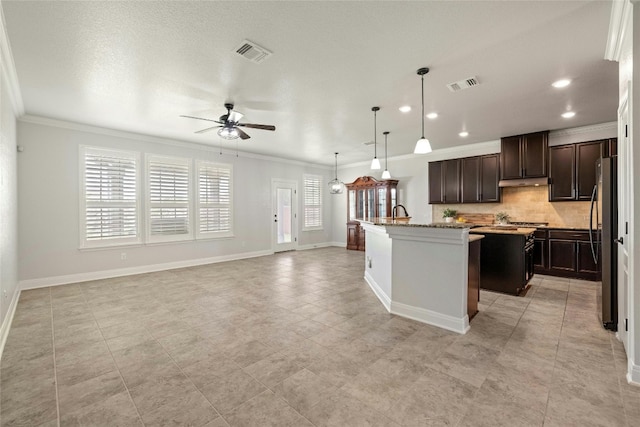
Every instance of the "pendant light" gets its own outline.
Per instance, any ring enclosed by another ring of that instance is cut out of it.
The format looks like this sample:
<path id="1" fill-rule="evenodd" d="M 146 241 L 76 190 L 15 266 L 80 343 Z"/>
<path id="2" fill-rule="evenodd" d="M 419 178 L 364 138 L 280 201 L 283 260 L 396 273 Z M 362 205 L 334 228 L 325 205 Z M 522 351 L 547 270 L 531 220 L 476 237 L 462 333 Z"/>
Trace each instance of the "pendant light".
<path id="1" fill-rule="evenodd" d="M 421 76 L 422 86 L 422 134 L 421 138 L 417 142 L 414 151 L 415 154 L 426 154 L 432 152 L 431 146 L 429 140 L 425 138 L 424 133 L 424 120 L 425 116 L 424 111 L 424 75 L 429 72 L 429 68 L 424 67 L 417 70 L 417 74 Z"/>
<path id="2" fill-rule="evenodd" d="M 344 183 L 338 179 L 337 174 L 337 158 L 338 152 L 335 152 L 335 178 L 328 183 L 328 184 L 330 188 L 330 194 L 342 194 L 343 192 L 344 187 Z"/>
<path id="3" fill-rule="evenodd" d="M 387 162 L 388 164 L 387 155 L 387 140 L 388 134 L 391 132 L 387 131 L 383 132 L 383 133 L 385 137 L 385 169 L 383 173 L 382 174 L 382 179 L 390 179 L 391 177 L 390 172 L 388 171 Z"/>
<path id="4" fill-rule="evenodd" d="M 374 112 L 374 157 L 371 163 L 371 169 L 374 170 L 378 170 L 381 168 L 380 163 L 377 157 L 377 140 L 376 123 L 377 117 L 376 113 L 380 110 L 380 107 L 375 106 L 377 107 L 372 107 L 372 111 Z"/>

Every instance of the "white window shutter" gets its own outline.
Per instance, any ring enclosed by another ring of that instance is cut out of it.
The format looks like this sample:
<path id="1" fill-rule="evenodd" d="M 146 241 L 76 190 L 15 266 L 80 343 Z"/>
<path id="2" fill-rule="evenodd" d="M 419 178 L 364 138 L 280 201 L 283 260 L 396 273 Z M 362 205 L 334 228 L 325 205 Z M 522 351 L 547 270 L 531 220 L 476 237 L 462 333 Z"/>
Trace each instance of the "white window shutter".
<path id="1" fill-rule="evenodd" d="M 322 228 L 322 176 L 314 175 L 304 175 L 303 202 L 304 208 L 303 217 L 304 223 L 303 227 L 306 229 L 318 229 Z"/>
<path id="2" fill-rule="evenodd" d="M 147 229 L 149 242 L 156 242 L 182 240 L 192 238 L 190 199 L 191 171 L 191 161 L 186 159 L 149 155 L 147 159 L 147 196 L 148 204 Z"/>
<path id="3" fill-rule="evenodd" d="M 83 220 L 81 224 L 81 247 L 96 247 L 140 243 L 139 222 L 139 204 L 138 189 L 139 157 L 138 153 L 81 146 L 81 180 L 82 184 L 81 201 L 81 216 Z"/>
<path id="4" fill-rule="evenodd" d="M 232 236 L 233 211 L 232 213 L 232 166 L 228 165 L 202 161 L 197 161 L 197 169 L 197 216 L 197 238 L 208 238 Z"/>

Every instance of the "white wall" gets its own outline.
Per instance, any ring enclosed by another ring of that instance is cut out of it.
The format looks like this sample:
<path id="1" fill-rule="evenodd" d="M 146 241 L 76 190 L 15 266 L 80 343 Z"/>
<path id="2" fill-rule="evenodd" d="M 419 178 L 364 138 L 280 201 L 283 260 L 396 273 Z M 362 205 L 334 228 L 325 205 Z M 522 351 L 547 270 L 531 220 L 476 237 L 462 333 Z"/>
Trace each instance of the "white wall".
<path id="1" fill-rule="evenodd" d="M 17 229 L 17 172 L 16 149 L 16 109 L 20 101 L 15 98 L 15 92 L 10 90 L 11 81 L 9 71 L 12 66 L 12 62 L 2 22 L 0 22 L 0 41 L 2 48 L 0 79 L 0 322 L 1 328 L 0 341 L 7 336 L 3 335 L 8 331 L 6 327 L 8 319 L 7 313 L 18 294 L 17 251 L 18 242 Z M 0 342 L 0 353 L 2 350 L 2 342 Z"/>
<path id="2" fill-rule="evenodd" d="M 331 168 L 262 158 L 241 153 L 236 158 L 235 151 L 220 155 L 217 148 L 155 138 L 38 118 L 27 117 L 18 121 L 18 141 L 25 150 L 18 155 L 19 197 L 19 279 L 27 287 L 39 286 L 80 280 L 102 274 L 142 271 L 150 266 L 179 264 L 207 258 L 226 259 L 271 252 L 272 225 L 271 182 L 273 178 L 298 181 L 300 212 L 303 173 L 323 175 L 326 184 L 331 178 Z M 225 162 L 234 165 L 234 238 L 166 244 L 144 245 L 113 249 L 79 250 L 79 145 L 85 145 Z M 332 234 L 330 194 L 325 184 L 324 230 L 298 233 L 300 246 L 330 243 Z M 126 252 L 126 260 L 121 259 L 121 252 Z M 302 219 L 297 222 L 301 229 Z"/>

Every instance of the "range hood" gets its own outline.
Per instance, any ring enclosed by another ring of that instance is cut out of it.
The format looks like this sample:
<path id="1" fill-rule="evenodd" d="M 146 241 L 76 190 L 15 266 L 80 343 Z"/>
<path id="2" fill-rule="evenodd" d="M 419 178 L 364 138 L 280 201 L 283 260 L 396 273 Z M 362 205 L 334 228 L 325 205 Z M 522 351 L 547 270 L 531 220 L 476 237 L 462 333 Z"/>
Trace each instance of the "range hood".
<path id="1" fill-rule="evenodd" d="M 529 178 L 519 179 L 499 180 L 499 187 L 503 188 L 504 187 L 508 187 L 531 186 L 545 186 L 549 184 L 549 177 L 543 177 L 539 178 Z"/>

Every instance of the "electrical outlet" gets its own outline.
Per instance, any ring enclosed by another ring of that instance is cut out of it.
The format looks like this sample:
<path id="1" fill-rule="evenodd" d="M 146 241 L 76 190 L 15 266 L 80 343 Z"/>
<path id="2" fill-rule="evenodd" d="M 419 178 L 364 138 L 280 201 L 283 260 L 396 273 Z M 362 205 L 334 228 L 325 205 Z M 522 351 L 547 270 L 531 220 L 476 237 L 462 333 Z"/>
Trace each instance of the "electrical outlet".
<path id="1" fill-rule="evenodd" d="M 8 298 L 8 294 L 6 290 L 4 290 L 3 293 L 4 298 Z"/>
<path id="2" fill-rule="evenodd" d="M 121 260 L 125 260 L 127 259 L 127 255 L 126 252 L 122 252 L 121 255 Z"/>
<path id="3" fill-rule="evenodd" d="M 367 262 L 368 268 L 372 268 L 372 258 L 369 256 L 367 256 Z"/>

